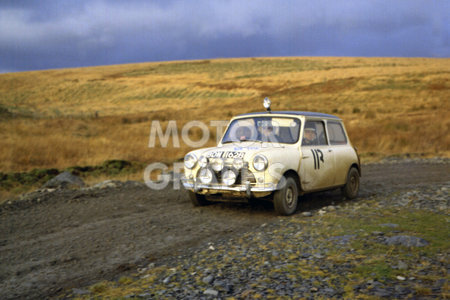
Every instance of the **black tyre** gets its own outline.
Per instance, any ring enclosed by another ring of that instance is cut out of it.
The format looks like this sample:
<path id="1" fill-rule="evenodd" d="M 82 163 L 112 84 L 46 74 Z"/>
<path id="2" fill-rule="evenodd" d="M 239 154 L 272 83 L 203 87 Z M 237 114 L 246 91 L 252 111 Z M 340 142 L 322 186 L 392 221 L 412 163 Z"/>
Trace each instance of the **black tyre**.
<path id="1" fill-rule="evenodd" d="M 191 201 L 194 206 L 204 206 L 208 204 L 210 203 L 208 202 L 210 201 L 206 200 L 205 195 L 195 193 L 191 191 L 188 191 L 189 197 Z"/>
<path id="2" fill-rule="evenodd" d="M 274 192 L 274 198 L 273 196 L 275 210 L 278 214 L 286 216 L 293 214 L 296 211 L 298 202 L 298 188 L 295 179 L 291 177 L 287 177 L 284 186 L 280 189 Z"/>
<path id="3" fill-rule="evenodd" d="M 357 169 L 353 167 L 348 172 L 346 184 L 341 188 L 342 195 L 348 199 L 353 199 L 357 197 L 358 195 L 360 182 L 360 178 L 359 173 Z"/>

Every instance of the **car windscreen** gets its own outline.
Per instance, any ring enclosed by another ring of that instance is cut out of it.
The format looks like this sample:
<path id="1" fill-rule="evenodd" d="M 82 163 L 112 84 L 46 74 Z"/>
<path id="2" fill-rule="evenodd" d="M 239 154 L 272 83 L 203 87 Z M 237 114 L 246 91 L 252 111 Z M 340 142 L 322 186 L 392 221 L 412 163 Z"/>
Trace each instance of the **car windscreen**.
<path id="1" fill-rule="evenodd" d="M 283 117 L 253 117 L 236 119 L 232 121 L 224 135 L 221 143 L 226 143 L 250 141 L 255 141 L 277 143 L 293 144 L 298 141 L 300 128 L 300 120 L 295 118 Z"/>

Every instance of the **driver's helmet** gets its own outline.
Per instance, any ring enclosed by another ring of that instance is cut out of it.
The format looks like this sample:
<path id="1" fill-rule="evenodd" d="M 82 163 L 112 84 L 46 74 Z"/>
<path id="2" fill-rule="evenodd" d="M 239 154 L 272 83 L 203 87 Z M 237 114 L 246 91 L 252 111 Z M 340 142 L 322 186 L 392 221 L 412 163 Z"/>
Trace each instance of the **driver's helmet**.
<path id="1" fill-rule="evenodd" d="M 304 130 L 305 134 L 303 140 L 305 140 L 311 142 L 316 141 L 317 137 L 316 130 L 314 127 L 314 125 L 310 125 L 306 127 L 305 128 Z M 309 135 L 309 133 L 313 133 L 313 135 Z"/>

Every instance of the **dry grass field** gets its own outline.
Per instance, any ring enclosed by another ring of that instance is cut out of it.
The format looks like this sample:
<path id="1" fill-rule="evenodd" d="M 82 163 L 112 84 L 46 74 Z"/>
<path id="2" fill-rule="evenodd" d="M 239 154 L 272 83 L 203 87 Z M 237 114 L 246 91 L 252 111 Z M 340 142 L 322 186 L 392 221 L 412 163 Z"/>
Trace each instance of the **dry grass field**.
<path id="1" fill-rule="evenodd" d="M 151 120 L 160 120 L 164 126 L 170 120 L 176 120 L 179 127 L 191 120 L 209 121 L 214 120 L 226 120 L 236 114 L 262 110 L 262 99 L 267 96 L 271 98 L 274 110 L 296 110 L 317 111 L 336 114 L 344 120 L 351 139 L 365 161 L 388 155 L 407 153 L 428 156 L 450 156 L 450 59 L 400 58 L 254 58 L 152 63 L 0 74 L 0 172 L 19 172 L 39 168 L 63 168 L 71 166 L 97 165 L 109 159 L 121 159 L 145 163 L 158 161 L 169 163 L 182 157 L 190 148 L 182 142 L 180 148 L 148 147 Z M 215 143 L 215 128 L 211 127 L 212 133 L 208 146 Z"/>

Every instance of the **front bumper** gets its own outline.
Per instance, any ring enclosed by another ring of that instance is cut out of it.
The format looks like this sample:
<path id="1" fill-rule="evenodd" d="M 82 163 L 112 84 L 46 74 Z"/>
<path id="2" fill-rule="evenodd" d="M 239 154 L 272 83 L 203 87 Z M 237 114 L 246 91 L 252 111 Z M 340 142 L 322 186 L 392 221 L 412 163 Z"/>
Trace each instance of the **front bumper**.
<path id="1" fill-rule="evenodd" d="M 181 179 L 183 186 L 187 189 L 192 191 L 197 192 L 204 190 L 216 192 L 235 192 L 246 193 L 248 197 L 255 193 L 269 193 L 276 190 L 276 184 L 267 183 L 262 186 L 253 186 L 249 183 L 237 185 L 229 186 L 217 184 L 213 184 L 207 185 L 197 181 L 198 180 L 189 180 L 183 176 Z"/>

